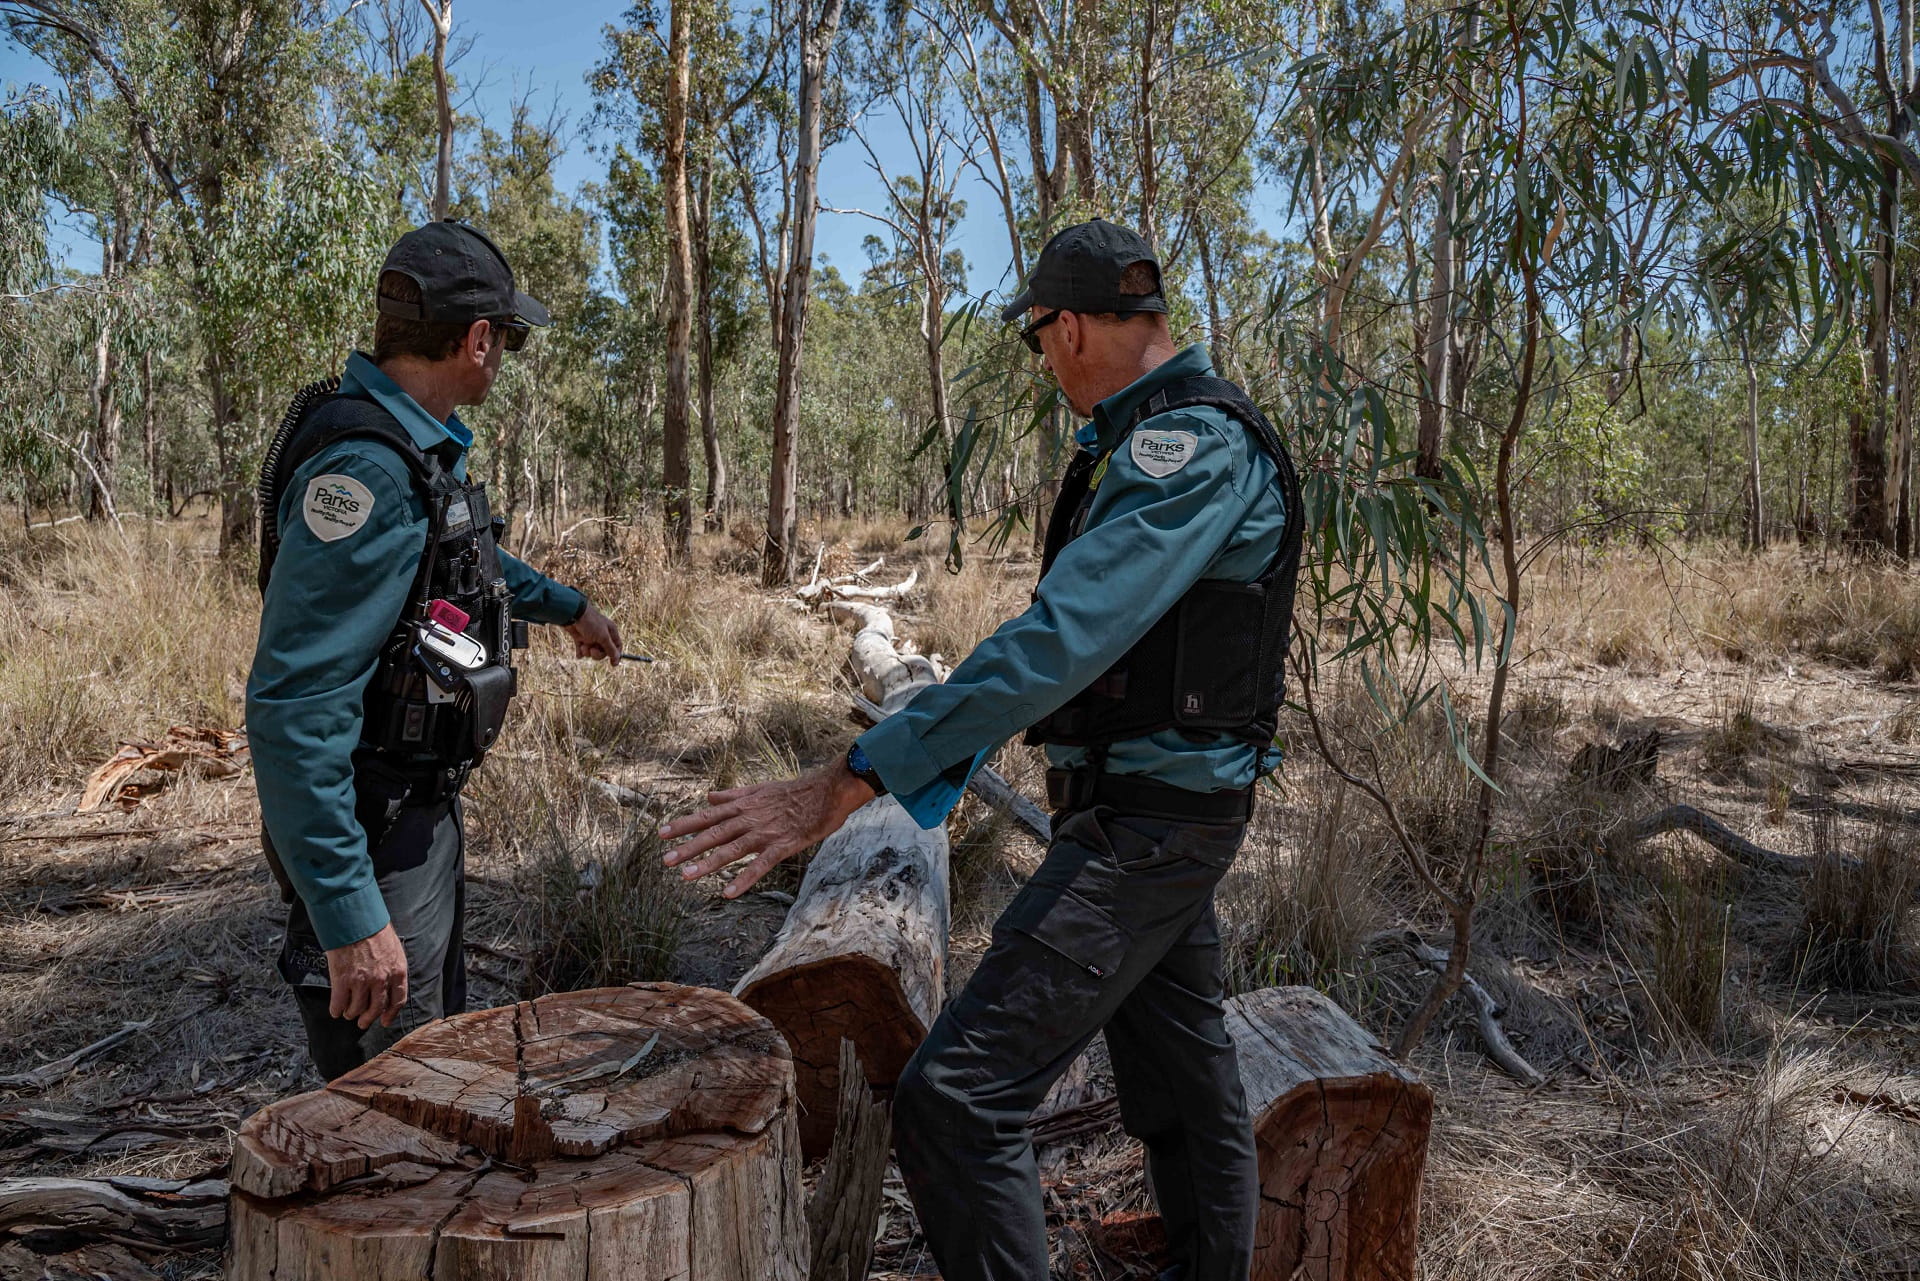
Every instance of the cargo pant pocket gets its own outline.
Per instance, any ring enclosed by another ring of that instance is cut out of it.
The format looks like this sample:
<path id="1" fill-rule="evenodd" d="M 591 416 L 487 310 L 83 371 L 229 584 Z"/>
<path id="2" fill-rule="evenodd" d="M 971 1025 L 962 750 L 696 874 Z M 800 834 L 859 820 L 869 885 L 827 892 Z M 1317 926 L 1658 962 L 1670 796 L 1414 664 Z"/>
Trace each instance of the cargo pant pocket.
<path id="1" fill-rule="evenodd" d="M 1127 933 L 1107 912 L 1070 888 L 1030 885 L 1010 905 L 1000 921 L 1002 926 L 1040 943 L 1095 979 L 1104 979 L 1117 971 L 1127 951 Z"/>

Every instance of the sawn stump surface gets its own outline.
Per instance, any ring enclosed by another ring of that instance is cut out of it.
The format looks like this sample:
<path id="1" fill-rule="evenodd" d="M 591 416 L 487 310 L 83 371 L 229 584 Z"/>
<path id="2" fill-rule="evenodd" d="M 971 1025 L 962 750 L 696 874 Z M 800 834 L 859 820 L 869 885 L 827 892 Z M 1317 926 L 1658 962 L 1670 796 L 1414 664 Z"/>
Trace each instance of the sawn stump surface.
<path id="1" fill-rule="evenodd" d="M 785 1281 L 806 1274 L 792 1060 L 784 1040 L 765 1019 L 721 992 L 670 984 L 636 985 L 555 995 L 431 1023 L 326 1088 L 272 1105 L 247 1120 L 234 1143 L 231 1267 L 233 1281 L 511 1278 L 647 1281 Z"/>

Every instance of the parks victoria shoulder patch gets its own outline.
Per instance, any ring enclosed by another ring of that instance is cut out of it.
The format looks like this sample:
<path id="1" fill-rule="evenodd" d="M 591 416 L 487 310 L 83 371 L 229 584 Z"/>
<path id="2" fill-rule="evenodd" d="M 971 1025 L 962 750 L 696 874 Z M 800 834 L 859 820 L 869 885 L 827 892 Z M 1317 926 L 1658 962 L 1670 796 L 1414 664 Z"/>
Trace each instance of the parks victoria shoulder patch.
<path id="1" fill-rule="evenodd" d="M 353 477 L 341 474 L 326 474 L 313 478 L 308 484 L 302 506 L 305 523 L 314 536 L 324 542 L 338 541 L 355 533 L 368 521 L 374 506 L 374 496 L 366 485 Z"/>
<path id="2" fill-rule="evenodd" d="M 1158 479 L 1180 471 L 1197 453 L 1198 439 L 1193 432 L 1173 430 L 1155 430 L 1140 428 L 1131 434 L 1130 449 L 1132 460 L 1148 475 Z"/>

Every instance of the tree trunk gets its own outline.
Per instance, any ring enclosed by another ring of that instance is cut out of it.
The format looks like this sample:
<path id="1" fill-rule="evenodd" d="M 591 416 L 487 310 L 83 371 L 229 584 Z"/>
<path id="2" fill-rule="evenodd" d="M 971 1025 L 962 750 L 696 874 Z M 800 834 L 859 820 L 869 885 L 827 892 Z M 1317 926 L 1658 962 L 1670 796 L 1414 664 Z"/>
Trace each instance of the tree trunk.
<path id="1" fill-rule="evenodd" d="M 798 1281 L 807 1272 L 790 1056 L 772 1026 L 722 993 L 666 983 L 553 995 L 431 1023 L 324 1089 L 272 1104 L 244 1122 L 233 1147 L 230 1281 L 474 1281 L 502 1277 L 560 1277 L 630 1281 Z"/>
<path id="2" fill-rule="evenodd" d="M 1748 454 L 1746 484 L 1747 496 L 1746 525 L 1744 543 L 1749 551 L 1760 551 L 1764 545 L 1763 501 L 1759 427 L 1759 390 L 1757 373 L 1748 336 L 1743 331 L 1740 341 L 1742 365 L 1745 379 L 1746 401 L 1745 434 Z"/>
<path id="3" fill-rule="evenodd" d="M 160 473 L 157 407 L 155 400 L 155 381 L 153 367 L 153 354 L 150 350 L 142 353 L 140 378 L 141 394 L 141 426 L 143 461 L 147 478 L 149 497 L 159 496 L 162 487 Z"/>
<path id="4" fill-rule="evenodd" d="M 945 827 L 923 831 L 891 795 L 864 805 L 812 858 L 789 915 L 765 956 L 736 986 L 735 994 L 778 1026 L 792 1048 L 801 1107 L 801 1146 L 810 1159 L 825 1153 L 834 1133 L 840 1041 L 851 1039 L 870 1083 L 891 1087 L 943 1003 L 949 917 L 948 839 Z M 852 644 L 852 662 L 868 697 L 889 715 L 942 673 L 922 656 L 899 656 L 888 613 L 876 606 L 836 601 L 834 609 L 863 623 Z"/>
<path id="5" fill-rule="evenodd" d="M 1433 282 L 1423 356 L 1423 393 L 1419 402 L 1416 475 L 1437 479 L 1441 474 L 1440 461 L 1451 389 L 1449 385 L 1455 304 L 1454 299 L 1457 238 L 1455 227 L 1466 119 L 1466 86 L 1458 86 L 1448 129 L 1430 247 L 1433 269 Z M 1477 40 L 1478 10 L 1471 10 L 1465 20 L 1461 44 L 1463 53 Z"/>
<path id="6" fill-rule="evenodd" d="M 1900 172 L 1892 161 L 1882 161 L 1883 189 L 1878 200 L 1875 251 L 1871 268 L 1867 336 L 1867 401 L 1851 416 L 1852 478 L 1849 538 L 1856 547 L 1883 550 L 1891 547 L 1889 467 L 1887 463 L 1888 403 L 1890 377 L 1891 257 L 1895 250 Z"/>
<path id="7" fill-rule="evenodd" d="M 708 532 L 725 532 L 728 471 L 720 445 L 715 403 L 715 380 L 713 343 L 711 238 L 712 232 L 712 176 L 710 159 L 702 166 L 696 210 L 697 227 L 693 245 L 698 332 L 698 390 L 702 439 L 706 468 L 706 484 L 703 505 L 703 528 Z"/>
<path id="8" fill-rule="evenodd" d="M 1227 1028 L 1234 1041 L 1259 1155 L 1261 1192 L 1252 1281 L 1410 1281 L 1414 1277 L 1419 1201 L 1432 1109 L 1431 1092 L 1332 1001 L 1310 988 L 1261 989 L 1228 1002 Z"/>
<path id="9" fill-rule="evenodd" d="M 435 85 L 437 130 L 438 136 L 434 190 L 431 203 L 432 218 L 437 221 L 448 217 L 450 205 L 452 139 L 454 128 L 446 60 L 452 21 L 452 0 L 421 0 L 428 14 L 434 30 L 433 69 Z"/>
<path id="10" fill-rule="evenodd" d="M 769 510 L 762 567 L 762 584 L 775 587 L 792 581 L 798 533 L 797 466 L 802 353 L 818 207 L 817 182 L 822 144 L 822 111 L 826 65 L 843 10 L 844 0 L 822 0 L 819 18 L 809 27 L 804 25 L 811 3 L 802 3 L 803 42 L 797 163 L 795 169 L 791 245 L 788 261 L 779 348 L 769 488 Z"/>
<path id="11" fill-rule="evenodd" d="M 690 553 L 692 511 L 689 440 L 692 403 L 689 362 L 694 286 L 688 212 L 687 165 L 687 118 L 691 48 L 689 0 L 671 0 L 662 178 L 664 193 L 667 242 L 667 382 L 663 418 L 664 544 L 670 559 L 684 561 Z"/>

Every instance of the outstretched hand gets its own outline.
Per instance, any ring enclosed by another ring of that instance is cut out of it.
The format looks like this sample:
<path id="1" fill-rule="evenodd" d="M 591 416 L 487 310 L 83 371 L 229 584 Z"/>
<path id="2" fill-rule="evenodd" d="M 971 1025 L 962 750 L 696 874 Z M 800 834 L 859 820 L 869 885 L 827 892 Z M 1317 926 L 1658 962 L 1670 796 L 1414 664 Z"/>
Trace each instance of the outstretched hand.
<path id="1" fill-rule="evenodd" d="M 873 789 L 852 774 L 843 759 L 796 779 L 744 786 L 708 793 L 709 807 L 663 825 L 660 835 L 667 840 L 692 837 L 664 854 L 665 865 L 680 868 L 683 877 L 691 881 L 747 857 L 751 859 L 723 891 L 724 898 L 736 898 L 747 891 L 775 865 L 835 833 L 855 810 L 875 798 Z"/>

